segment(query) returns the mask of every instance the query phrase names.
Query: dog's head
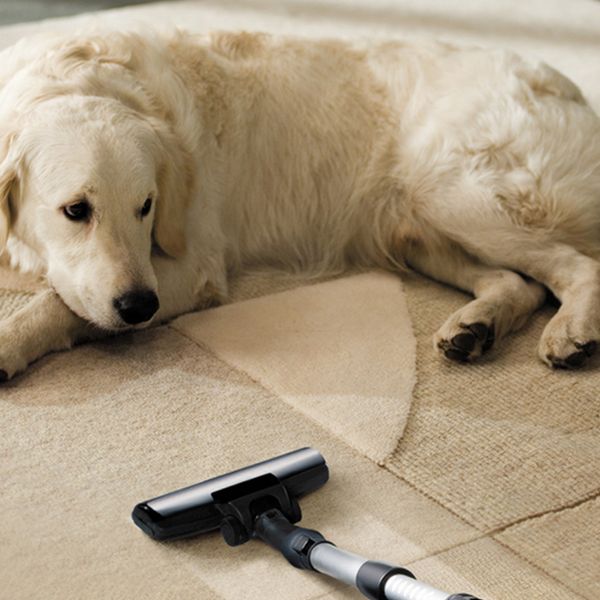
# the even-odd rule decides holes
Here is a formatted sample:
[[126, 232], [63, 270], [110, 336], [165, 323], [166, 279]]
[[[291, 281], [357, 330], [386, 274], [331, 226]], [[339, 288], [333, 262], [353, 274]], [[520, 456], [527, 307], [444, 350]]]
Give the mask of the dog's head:
[[158, 121], [139, 114], [116, 99], [89, 95], [65, 94], [35, 103], [4, 138], [3, 159], [0, 163], [0, 251], [12, 236], [32, 249], [44, 265], [49, 283], [75, 313], [102, 328], [117, 329], [148, 322], [158, 310], [157, 281], [151, 262], [151, 253], [157, 251], [178, 258], [185, 250], [185, 175], [179, 171], [175, 146], [168, 130]]

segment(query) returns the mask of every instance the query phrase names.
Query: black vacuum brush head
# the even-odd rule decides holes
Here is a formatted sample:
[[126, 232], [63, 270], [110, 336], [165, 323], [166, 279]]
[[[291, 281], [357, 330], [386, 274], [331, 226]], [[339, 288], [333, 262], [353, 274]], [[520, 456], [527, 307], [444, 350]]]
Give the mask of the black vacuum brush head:
[[324, 459], [318, 451], [310, 448], [304, 448], [280, 456], [143, 502], [135, 506], [132, 515], [133, 520], [145, 533], [158, 540], [165, 540], [192, 536], [220, 528], [229, 544], [234, 545], [242, 543], [253, 535], [253, 519], [266, 510], [273, 508], [281, 510], [291, 522], [297, 522], [301, 517], [296, 499], [321, 487], [328, 479], [328, 469]]

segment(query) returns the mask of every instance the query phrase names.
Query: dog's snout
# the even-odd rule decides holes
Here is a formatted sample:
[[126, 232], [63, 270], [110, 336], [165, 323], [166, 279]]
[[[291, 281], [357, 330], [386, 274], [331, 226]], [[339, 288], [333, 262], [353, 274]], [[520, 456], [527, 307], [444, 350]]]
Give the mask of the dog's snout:
[[113, 304], [123, 321], [129, 324], [134, 325], [148, 321], [156, 312], [159, 307], [159, 301], [157, 296], [152, 290], [137, 291], [129, 292], [113, 300]]

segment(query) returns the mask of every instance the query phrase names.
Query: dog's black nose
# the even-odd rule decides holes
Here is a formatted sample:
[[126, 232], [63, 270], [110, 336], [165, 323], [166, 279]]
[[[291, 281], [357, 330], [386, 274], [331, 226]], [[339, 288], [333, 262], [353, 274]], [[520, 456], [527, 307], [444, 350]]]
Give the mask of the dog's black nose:
[[159, 307], [159, 301], [157, 295], [152, 291], [147, 290], [143, 291], [137, 291], [129, 292], [113, 300], [113, 304], [122, 319], [128, 324], [134, 325], [148, 321], [156, 312]]

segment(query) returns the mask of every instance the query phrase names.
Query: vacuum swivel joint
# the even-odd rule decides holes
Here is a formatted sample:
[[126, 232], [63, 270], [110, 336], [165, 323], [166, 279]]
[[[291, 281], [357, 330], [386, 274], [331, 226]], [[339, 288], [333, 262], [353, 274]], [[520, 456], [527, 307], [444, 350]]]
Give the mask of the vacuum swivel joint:
[[294, 523], [300, 521], [302, 516], [300, 508], [295, 498], [290, 496], [285, 486], [273, 474], [266, 474], [213, 493], [216, 508], [222, 516], [220, 531], [226, 543], [231, 546], [236, 546], [244, 543], [256, 536], [255, 526], [262, 513], [278, 510], [287, 523]]

